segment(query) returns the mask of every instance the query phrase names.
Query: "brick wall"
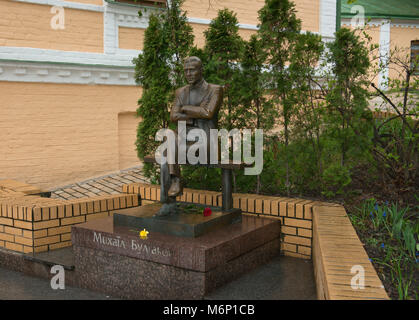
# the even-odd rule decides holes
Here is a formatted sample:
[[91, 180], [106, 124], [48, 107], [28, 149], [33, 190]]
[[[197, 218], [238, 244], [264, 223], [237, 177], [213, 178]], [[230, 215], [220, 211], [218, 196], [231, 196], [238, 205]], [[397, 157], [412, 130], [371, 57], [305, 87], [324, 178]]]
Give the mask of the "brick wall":
[[[252, 194], [233, 194], [233, 207], [241, 209], [244, 214], [254, 214], [273, 219], [280, 219], [282, 226], [282, 239], [281, 250], [286, 255], [306, 259], [310, 259], [312, 255], [312, 207], [320, 203], [314, 201], [280, 197], [264, 196]], [[222, 197], [220, 192], [197, 190], [185, 188], [182, 196], [178, 197], [179, 201], [189, 202], [214, 206], [222, 206]], [[123, 192], [130, 194], [140, 194], [143, 204], [160, 200], [160, 187], [157, 185], [153, 185], [138, 183], [123, 185]], [[326, 204], [333, 206], [333, 204]]]
[[[216, 18], [218, 10], [226, 8], [234, 11], [237, 15], [238, 23], [257, 25], [258, 23], [258, 10], [263, 7], [265, 0], [236, 0], [214, 1], [209, 2], [208, 0], [186, 0], [183, 5], [183, 9], [186, 10], [189, 17], [209, 19]], [[319, 31], [319, 26], [320, 0], [294, 0], [298, 18], [302, 19], [302, 28], [305, 30], [315, 32]]]
[[139, 205], [138, 195], [128, 194], [111, 195], [77, 199], [78, 200], [62, 200], [29, 196], [19, 192], [15, 192], [9, 189], [2, 189], [0, 192], [0, 246], [10, 250], [26, 253], [34, 253], [57, 249], [62, 247], [71, 246], [71, 226], [79, 223], [109, 216], [111, 210], [131, 207]]
[[[389, 299], [383, 285], [376, 272], [343, 207], [313, 206], [313, 261], [317, 292], [317, 298], [323, 300], [339, 300], [362, 299], [385, 300]], [[352, 285], [352, 278], [357, 275], [361, 277], [360, 271], [359, 267], [363, 267], [363, 288]], [[361, 284], [360, 277], [355, 283]], [[353, 267], [357, 268], [354, 273]]]
[[103, 13], [83, 10], [65, 9], [64, 30], [56, 30], [51, 27], [51, 19], [56, 15], [50, 12], [52, 6], [25, 3], [8, 0], [2, 0], [0, 3], [0, 22], [1, 20], [0, 46], [23, 47], [28, 47], [71, 51], [94, 52], [103, 52]]
[[[125, 131], [120, 137], [129, 138], [118, 143], [118, 115], [122, 112], [136, 112], [138, 98], [141, 96], [141, 89], [135, 86], [99, 85], [14, 82], [2, 81], [0, 87], [2, 106], [0, 110], [0, 153], [3, 157], [0, 166], [0, 177], [14, 179], [39, 186], [45, 189], [72, 183], [77, 180], [83, 180], [128, 166], [135, 162], [136, 154], [135, 145], [124, 143], [136, 138], [136, 123], [138, 119], [133, 117], [124, 117], [130, 127], [121, 127]], [[54, 54], [49, 51], [44, 52], [55, 57], [73, 57], [79, 63], [78, 52], [104, 53], [104, 13], [86, 10], [65, 8], [65, 30], [53, 30], [50, 25], [51, 19], [54, 15], [51, 11], [51, 5], [34, 4], [9, 0], [1, 0], [0, 5], [0, 46], [7, 46], [56, 50]], [[207, 20], [214, 18], [218, 10], [227, 7], [237, 12], [239, 23], [257, 25], [257, 11], [264, 5], [264, 0], [250, 1], [229, 0], [225, 1], [214, 1], [209, 8], [207, 0], [186, 0], [183, 6], [189, 17]], [[319, 1], [295, 0], [298, 13], [303, 20], [303, 29], [317, 32]], [[144, 29], [123, 27], [119, 27], [118, 49], [140, 49]], [[203, 45], [203, 31], [209, 25], [193, 23], [194, 31], [197, 37], [196, 42], [199, 46]], [[71, 0], [71, 2], [96, 5], [104, 4], [102, 0]], [[242, 28], [239, 32], [246, 40], [256, 31]], [[130, 130], [131, 138], [124, 133]], [[41, 61], [47, 56], [38, 57]], [[47, 81], [39, 77], [40, 81]]]
[[[122, 112], [136, 112], [137, 101], [141, 94], [141, 89], [134, 86], [117, 86], [35, 83], [1, 82], [0, 89], [2, 104], [0, 111], [0, 153], [1, 157], [0, 170], [0, 177], [17, 180], [36, 185], [45, 189], [67, 184], [119, 170], [119, 154], [131, 155], [130, 158], [136, 157], [135, 145], [124, 144], [119, 146], [118, 114]], [[135, 140], [138, 120], [134, 113], [130, 122], [133, 142]]]
[[137, 155], [136, 144], [136, 135], [138, 124], [141, 120], [137, 118], [135, 112], [126, 112], [118, 114], [118, 136], [119, 158], [119, 169], [123, 169], [132, 167], [138, 165], [140, 162]]
[[[363, 299], [384, 300], [389, 299], [383, 285], [369, 259], [351, 223], [343, 206], [331, 203], [291, 198], [262, 196], [253, 194], [233, 194], [233, 208], [241, 208], [244, 214], [255, 215], [281, 220], [282, 225], [281, 229], [282, 235], [281, 251], [284, 255], [300, 258], [313, 260], [316, 285], [318, 299], [334, 300]], [[177, 200], [210, 205], [221, 206], [221, 193], [217, 192], [188, 189], [184, 189], [184, 194]], [[144, 204], [160, 200], [160, 186], [137, 183], [123, 186], [123, 192], [130, 194], [140, 194]], [[365, 287], [361, 289], [352, 288], [351, 280], [354, 275], [352, 271], [352, 266], [363, 266], [365, 271]]]
[[119, 47], [120, 49], [124, 49], [143, 50], [143, 46], [145, 31], [145, 29], [133, 28], [119, 27], [118, 30], [118, 35]]
[[[263, 196], [251, 194], [233, 194], [233, 203], [235, 208], [241, 208], [244, 214], [261, 216], [274, 219], [280, 219], [282, 226], [281, 230], [282, 234], [281, 250], [284, 255], [313, 260], [318, 299], [389, 299], [379, 278], [343, 207], [336, 204], [291, 198]], [[10, 250], [26, 253], [33, 253], [57, 249], [71, 245], [71, 225], [109, 216], [112, 210], [140, 205], [139, 194], [142, 199], [142, 205], [160, 200], [160, 186], [138, 183], [123, 185], [123, 194], [80, 199], [67, 201], [45, 198], [24, 194], [34, 190], [32, 186], [28, 186], [8, 181], [0, 184], [0, 246]], [[221, 206], [221, 193], [210, 191], [184, 189], [184, 193], [177, 200], [212, 206]], [[353, 266], [362, 266], [365, 271], [365, 287], [361, 289], [352, 288]]]

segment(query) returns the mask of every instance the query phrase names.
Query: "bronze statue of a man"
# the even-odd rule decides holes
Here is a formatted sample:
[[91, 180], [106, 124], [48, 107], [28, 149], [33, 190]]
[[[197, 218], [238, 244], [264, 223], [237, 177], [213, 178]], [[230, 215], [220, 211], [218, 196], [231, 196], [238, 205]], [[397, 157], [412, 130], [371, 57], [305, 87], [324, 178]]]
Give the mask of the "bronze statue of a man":
[[[174, 104], [171, 111], [170, 118], [171, 122], [186, 121], [187, 129], [199, 128], [205, 131], [209, 143], [210, 129], [216, 129], [218, 126], [218, 112], [223, 100], [223, 89], [221, 86], [207, 83], [203, 78], [203, 68], [201, 60], [197, 57], [191, 56], [184, 61], [184, 69], [185, 75], [188, 85], [176, 90]], [[180, 169], [179, 164], [169, 164], [169, 170], [171, 178], [171, 184], [168, 193], [168, 197], [175, 197], [181, 194], [183, 190], [182, 187]]]

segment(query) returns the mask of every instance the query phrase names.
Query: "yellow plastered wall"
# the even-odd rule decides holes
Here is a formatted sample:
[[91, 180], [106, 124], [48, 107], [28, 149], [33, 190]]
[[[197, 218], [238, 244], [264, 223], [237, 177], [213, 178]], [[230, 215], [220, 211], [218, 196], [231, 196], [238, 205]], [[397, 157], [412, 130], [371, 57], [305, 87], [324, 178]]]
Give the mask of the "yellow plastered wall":
[[[410, 54], [411, 40], [419, 40], [419, 28], [395, 27], [391, 27], [390, 40], [390, 46], [391, 50], [395, 50], [397, 46], [397, 48], [402, 51], [398, 54], [401, 58], [405, 59], [406, 54], [408, 54], [410, 58]], [[390, 79], [400, 78], [401, 76], [404, 80], [405, 75], [400, 73], [402, 69], [394, 65], [390, 65], [389, 71], [389, 75]]]
[[127, 168], [132, 167], [139, 164], [139, 160], [137, 156], [135, 141], [136, 143], [136, 137], [137, 129], [140, 118], [137, 118], [135, 112], [123, 112], [118, 115], [118, 122], [119, 156], [119, 169], [123, 169]]
[[57, 14], [49, 12], [53, 6], [24, 3], [7, 0], [2, 0], [0, 3], [0, 46], [26, 47], [72, 51], [97, 52], [103, 52], [103, 13], [90, 11], [70, 9], [64, 8], [64, 29], [55, 30], [51, 26], [51, 20]]
[[297, 17], [302, 20], [302, 29], [308, 31], [319, 32], [320, 7], [320, 0], [295, 0], [294, 2], [296, 6], [297, 13]]
[[[216, 18], [218, 10], [228, 8], [236, 13], [239, 23], [257, 25], [258, 23], [258, 12], [263, 6], [265, 2], [264, 0], [214, 0], [210, 1], [206, 0], [186, 0], [182, 8], [187, 11], [187, 15], [190, 17], [208, 19]], [[302, 29], [307, 31], [318, 32], [319, 30], [319, 0], [295, 0], [297, 15], [302, 21]]]
[[[378, 45], [378, 48], [377, 48], [370, 52], [369, 56], [370, 60], [370, 61], [373, 65], [378, 66], [377, 63], [379, 63], [379, 55], [380, 33], [380, 26], [375, 26], [371, 25], [366, 27], [365, 31], [371, 38], [369, 45], [373, 44], [374, 45]], [[378, 86], [378, 83], [379, 77], [376, 71], [374, 71], [372, 75], [371, 73], [370, 81], [374, 83], [374, 84]], [[373, 90], [373, 87], [369, 87], [370, 90]]]
[[207, 25], [194, 23], [190, 23], [193, 29], [193, 33], [195, 37], [194, 40], [194, 44], [199, 48], [203, 48], [205, 45], [205, 38], [204, 31], [208, 29], [209, 26]]
[[244, 29], [239, 29], [239, 33], [242, 38], [247, 41], [249, 40], [252, 34], [256, 34], [257, 31], [256, 30]]
[[118, 35], [119, 41], [119, 48], [124, 49], [142, 50], [143, 48], [145, 29], [131, 28], [123, 27], [119, 27], [119, 31]]
[[[118, 114], [122, 112], [135, 112], [138, 98], [141, 94], [141, 88], [133, 86], [76, 85], [66, 84], [55, 84], [0, 82], [0, 95], [2, 99], [2, 105], [0, 109], [0, 177], [17, 180], [45, 188], [49, 188], [88, 178], [119, 169], [119, 153], [135, 155], [135, 151], [131, 146], [119, 149]], [[131, 121], [132, 135], [136, 135], [135, 122]]]

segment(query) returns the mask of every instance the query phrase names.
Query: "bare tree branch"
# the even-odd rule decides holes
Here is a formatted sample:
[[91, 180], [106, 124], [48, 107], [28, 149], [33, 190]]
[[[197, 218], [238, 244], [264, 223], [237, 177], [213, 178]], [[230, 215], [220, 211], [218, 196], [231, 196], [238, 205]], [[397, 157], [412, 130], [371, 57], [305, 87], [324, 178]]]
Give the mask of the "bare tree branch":
[[412, 128], [406, 120], [404, 116], [402, 115], [398, 109], [394, 104], [381, 90], [376, 87], [374, 83], [371, 83], [371, 86], [378, 91], [383, 98], [390, 104], [401, 118], [404, 124], [408, 127], [411, 132], [414, 132], [413, 128]]

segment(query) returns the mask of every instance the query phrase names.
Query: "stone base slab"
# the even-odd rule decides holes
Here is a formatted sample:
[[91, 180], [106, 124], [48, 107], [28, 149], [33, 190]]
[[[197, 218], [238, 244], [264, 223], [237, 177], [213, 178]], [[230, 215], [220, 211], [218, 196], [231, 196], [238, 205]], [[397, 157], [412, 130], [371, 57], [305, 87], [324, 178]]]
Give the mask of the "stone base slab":
[[113, 225], [112, 217], [93, 221], [72, 227], [72, 237], [74, 254], [75, 270], [81, 285], [86, 288], [129, 299], [201, 299], [209, 292], [248, 271], [267, 262], [280, 252], [280, 221], [255, 217], [243, 216], [242, 221], [225, 227], [196, 238], [185, 238], [162, 234], [155, 232], [149, 234], [147, 239], [143, 240], [138, 235], [138, 230], [133, 230], [128, 227], [118, 227]]
[[[182, 211], [182, 206], [188, 205], [184, 203], [178, 203], [179, 213], [163, 216], [154, 216], [162, 207], [163, 203], [155, 203], [147, 205], [115, 211], [113, 215], [115, 226], [129, 226], [133, 228], [144, 228], [148, 231], [153, 232], [158, 232], [170, 235], [188, 237], [198, 237], [204, 234], [212, 231], [224, 226], [241, 221], [241, 209], [232, 209], [228, 211], [223, 211], [219, 208], [211, 206], [212, 214], [205, 217], [201, 214], [186, 213]], [[205, 206], [194, 205], [204, 210]]]

